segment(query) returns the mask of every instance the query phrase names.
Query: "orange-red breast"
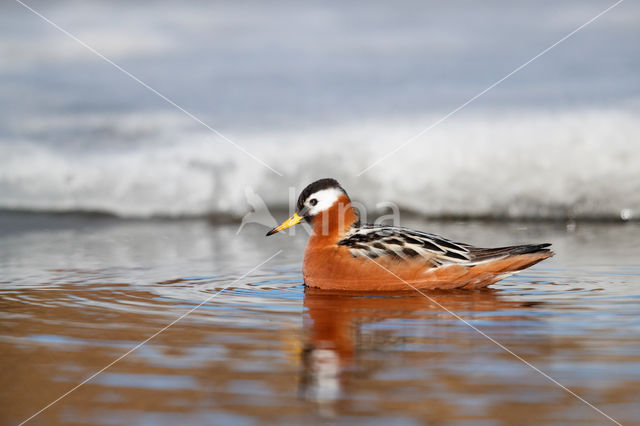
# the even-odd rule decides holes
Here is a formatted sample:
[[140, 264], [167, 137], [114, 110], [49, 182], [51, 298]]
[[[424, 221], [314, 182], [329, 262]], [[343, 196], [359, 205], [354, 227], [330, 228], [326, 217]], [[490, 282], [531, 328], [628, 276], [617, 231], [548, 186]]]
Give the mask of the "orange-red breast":
[[305, 250], [303, 266], [303, 277], [307, 286], [329, 289], [368, 290], [406, 290], [411, 288], [428, 289], [478, 288], [487, 286], [523, 269], [527, 268], [553, 255], [548, 244], [532, 244], [493, 248], [478, 248], [469, 244], [456, 242], [428, 233], [401, 227], [381, 225], [362, 224], [345, 190], [333, 179], [321, 179], [307, 186], [299, 196], [295, 214], [280, 225], [268, 232], [268, 236], [306, 220], [312, 225], [312, 232]]

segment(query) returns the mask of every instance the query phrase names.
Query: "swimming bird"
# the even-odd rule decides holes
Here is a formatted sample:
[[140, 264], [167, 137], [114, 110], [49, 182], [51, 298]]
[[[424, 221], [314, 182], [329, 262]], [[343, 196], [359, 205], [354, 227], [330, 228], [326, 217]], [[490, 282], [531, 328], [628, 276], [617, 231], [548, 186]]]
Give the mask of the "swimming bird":
[[548, 248], [550, 244], [531, 244], [492, 248], [481, 248], [447, 239], [433, 234], [396, 226], [369, 224], [362, 224], [346, 192], [335, 179], [325, 178], [313, 182], [302, 191], [298, 199], [294, 215], [267, 233], [268, 236], [293, 226], [304, 220], [311, 224], [312, 231], [305, 250], [303, 265], [303, 278], [307, 286], [326, 289], [367, 291], [425, 289], [471, 289], [485, 287], [552, 256], [553, 252]]

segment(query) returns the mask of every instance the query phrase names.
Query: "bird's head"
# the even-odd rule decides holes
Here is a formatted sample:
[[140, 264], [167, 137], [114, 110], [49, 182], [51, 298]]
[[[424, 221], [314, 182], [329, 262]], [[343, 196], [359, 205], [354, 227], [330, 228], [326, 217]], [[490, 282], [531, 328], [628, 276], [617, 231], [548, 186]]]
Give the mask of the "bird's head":
[[316, 181], [308, 185], [300, 194], [297, 203], [294, 215], [278, 226], [270, 231], [266, 235], [268, 236], [288, 228], [297, 224], [304, 220], [313, 224], [315, 218], [342, 203], [344, 206], [348, 206], [350, 202], [349, 198], [346, 192], [335, 179], [329, 178], [325, 178]]

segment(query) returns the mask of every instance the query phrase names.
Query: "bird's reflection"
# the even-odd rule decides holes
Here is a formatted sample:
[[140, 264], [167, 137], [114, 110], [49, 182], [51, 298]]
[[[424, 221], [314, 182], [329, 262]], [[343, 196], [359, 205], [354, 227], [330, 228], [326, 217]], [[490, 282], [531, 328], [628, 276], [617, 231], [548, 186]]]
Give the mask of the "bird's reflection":
[[321, 415], [332, 416], [337, 401], [348, 391], [348, 372], [358, 372], [358, 354], [365, 351], [397, 350], [404, 341], [401, 336], [387, 334], [378, 336], [362, 333], [363, 326], [390, 320], [405, 320], [415, 325], [415, 320], [431, 318], [452, 317], [439, 304], [456, 313], [490, 312], [509, 309], [508, 318], [515, 319], [511, 310], [528, 306], [533, 304], [505, 300], [496, 290], [488, 289], [477, 291], [453, 291], [429, 292], [426, 297], [414, 291], [373, 293], [369, 292], [336, 292], [307, 288], [305, 292], [304, 306], [307, 312], [305, 319], [306, 341], [302, 353], [300, 391], [302, 397], [318, 404]]

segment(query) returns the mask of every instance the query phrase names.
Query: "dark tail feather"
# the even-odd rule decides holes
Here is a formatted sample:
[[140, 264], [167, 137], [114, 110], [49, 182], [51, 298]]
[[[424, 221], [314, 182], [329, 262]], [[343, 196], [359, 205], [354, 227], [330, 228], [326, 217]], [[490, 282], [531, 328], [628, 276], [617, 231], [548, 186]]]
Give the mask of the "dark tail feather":
[[548, 253], [553, 254], [549, 248], [552, 245], [549, 243], [545, 243], [541, 244], [532, 244], [513, 246], [494, 248], [469, 248], [474, 260], [482, 260], [501, 257], [535, 253]]

